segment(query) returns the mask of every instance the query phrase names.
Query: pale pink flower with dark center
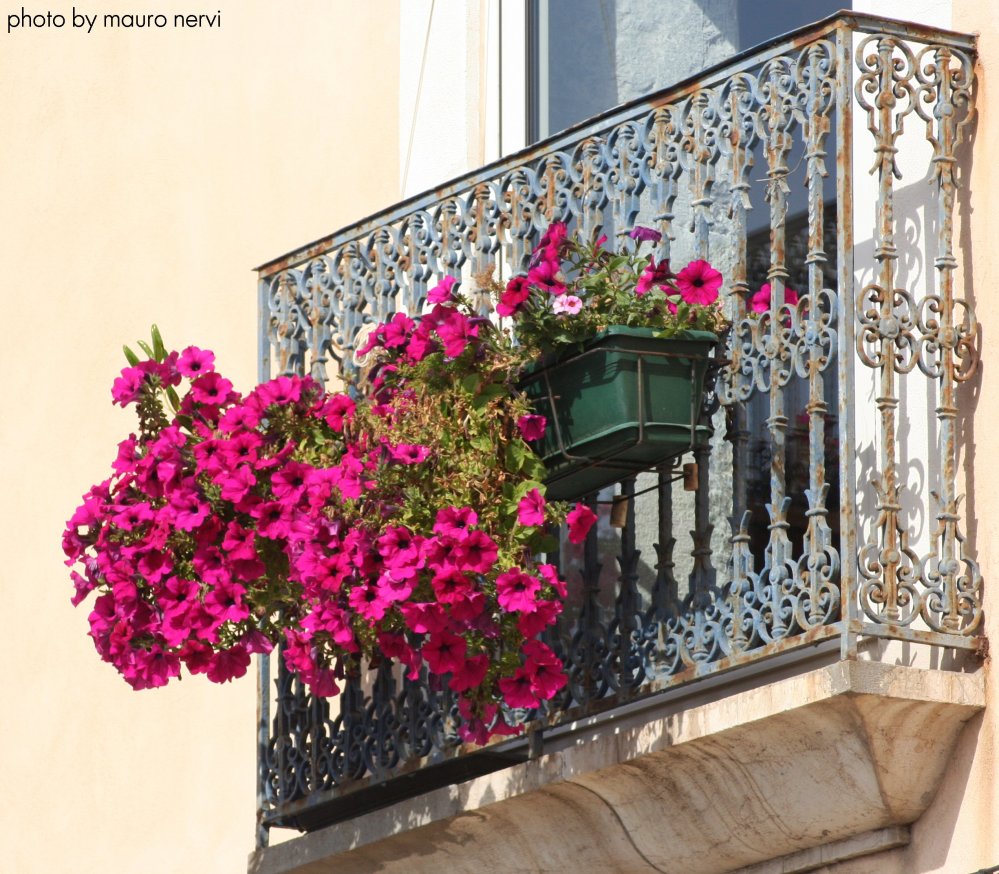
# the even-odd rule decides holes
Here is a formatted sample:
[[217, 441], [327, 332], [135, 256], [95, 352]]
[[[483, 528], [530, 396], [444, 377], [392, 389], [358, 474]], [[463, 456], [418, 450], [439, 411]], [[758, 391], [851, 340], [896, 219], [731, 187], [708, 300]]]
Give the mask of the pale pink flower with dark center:
[[722, 273], [713, 268], [706, 260], [696, 260], [689, 263], [676, 277], [676, 285], [684, 301], [689, 304], [700, 305], [706, 305], [714, 302], [718, 297], [718, 293], [723, 281]]
[[553, 305], [553, 311], [557, 314], [566, 314], [573, 315], [577, 314], [581, 311], [583, 304], [582, 300], [577, 296], [569, 294], [565, 294], [555, 298]]

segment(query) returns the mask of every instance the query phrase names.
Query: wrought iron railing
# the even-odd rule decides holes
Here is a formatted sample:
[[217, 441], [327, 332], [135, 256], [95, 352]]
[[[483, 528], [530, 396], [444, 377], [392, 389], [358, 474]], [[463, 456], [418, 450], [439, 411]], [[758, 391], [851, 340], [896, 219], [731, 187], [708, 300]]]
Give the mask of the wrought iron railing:
[[[454, 699], [438, 678], [402, 679], [387, 662], [353, 679], [335, 704], [312, 698], [276, 661], [276, 700], [268, 660], [260, 665], [260, 838], [271, 825], [314, 826], [529, 756], [545, 728], [725, 670], [825, 641], [851, 659], [864, 639], [895, 639], [962, 650], [975, 649], [981, 613], [981, 578], [959, 528], [959, 389], [975, 373], [977, 328], [971, 305], [955, 295], [954, 223], [960, 152], [972, 129], [974, 38], [852, 13], [821, 21], [665, 91], [599, 116], [538, 145], [385, 211], [260, 268], [260, 375], [305, 370], [324, 380], [349, 367], [364, 330], [399, 308], [419, 313], [428, 287], [445, 274], [464, 279], [489, 268], [507, 276], [524, 268], [534, 242], [553, 219], [614, 235], [640, 222], [664, 231], [659, 257], [708, 257], [726, 276], [733, 327], [716, 361], [717, 387], [704, 408], [716, 436], [687, 459], [687, 492], [674, 465], [622, 481], [616, 495], [588, 496], [603, 518], [583, 547], [558, 558], [572, 587], [562, 623], [550, 641], [566, 663], [570, 684], [544, 713], [522, 714], [534, 727], [529, 739], [470, 752], [456, 744]], [[752, 313], [752, 295], [764, 280], [772, 286], [768, 311]], [[624, 510], [623, 528], [608, 525], [612, 504]], [[913, 215], [926, 217], [913, 236]]]

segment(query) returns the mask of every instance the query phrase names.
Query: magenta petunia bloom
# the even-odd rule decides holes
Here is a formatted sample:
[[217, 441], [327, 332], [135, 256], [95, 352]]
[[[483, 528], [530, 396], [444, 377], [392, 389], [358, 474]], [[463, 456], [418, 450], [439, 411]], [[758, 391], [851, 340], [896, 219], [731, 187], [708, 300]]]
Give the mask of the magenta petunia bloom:
[[484, 653], [470, 658], [466, 657], [456, 669], [452, 672], [452, 676], [448, 684], [452, 692], [461, 692], [479, 686], [482, 682], [489, 668], [489, 657]]
[[586, 505], [579, 503], [568, 513], [566, 520], [569, 530], [569, 540], [573, 543], [582, 543], [585, 539], [597, 518], [596, 514]]
[[512, 677], [499, 679], [499, 686], [506, 703], [512, 708], [536, 708], [540, 702], [533, 689], [533, 675], [525, 668], [519, 668]]
[[562, 604], [557, 601], [537, 601], [534, 605], [534, 609], [530, 612], [522, 612], [517, 621], [518, 628], [526, 639], [533, 638], [555, 623], [557, 617], [562, 611]]
[[434, 592], [440, 602], [446, 604], [457, 604], [467, 599], [474, 592], [472, 580], [464, 573], [455, 570], [453, 571], [436, 574], [432, 581]]
[[501, 607], [511, 612], [516, 611], [533, 612], [536, 606], [536, 599], [541, 587], [541, 581], [535, 577], [525, 573], [518, 568], [511, 568], [499, 576], [496, 581], [497, 600]]
[[555, 295], [560, 295], [566, 292], [566, 286], [558, 277], [561, 266], [557, 259], [547, 259], [542, 261], [536, 266], [531, 268], [528, 273], [528, 281], [530, 285]]
[[221, 622], [229, 621], [237, 623], [249, 617], [250, 611], [247, 605], [243, 603], [243, 596], [246, 591], [245, 587], [235, 582], [221, 581], [204, 597], [204, 607], [214, 619]]
[[216, 653], [209, 661], [207, 676], [210, 681], [217, 683], [224, 683], [243, 676], [246, 674], [251, 661], [251, 654], [243, 644], [237, 644], [232, 647]]
[[453, 299], [453, 287], [456, 282], [455, 277], [447, 276], [442, 279], [440, 283], [428, 292], [427, 301], [431, 303], [445, 303]]
[[[751, 299], [750, 308], [752, 312], [761, 313], [768, 312], [771, 306], [772, 288], [770, 283], [766, 283], [760, 286], [759, 291], [755, 293]], [[799, 300], [799, 295], [794, 289], [784, 288], [784, 303], [791, 305], [796, 305]]]
[[213, 371], [215, 358], [214, 353], [209, 350], [203, 350], [194, 346], [189, 346], [181, 353], [177, 362], [177, 368], [181, 375], [190, 378], [194, 378]]
[[458, 671], [464, 663], [467, 648], [467, 644], [464, 638], [446, 631], [431, 634], [428, 642], [423, 645], [422, 654], [431, 672], [438, 675]]
[[437, 334], [443, 344], [445, 355], [449, 358], [456, 358], [463, 353], [469, 341], [478, 336], [479, 325], [458, 310], [452, 310], [442, 322], [437, 326]]
[[394, 461], [407, 465], [417, 464], [425, 460], [430, 454], [430, 450], [427, 446], [407, 444], [400, 444], [389, 448], [390, 455]]
[[136, 367], [122, 369], [120, 376], [114, 380], [112, 387], [112, 394], [113, 402], [124, 407], [136, 400], [140, 393], [146, 378], [145, 372]]
[[538, 246], [538, 250], [547, 249], [553, 249], [558, 250], [566, 240], [568, 233], [567, 225], [563, 222], [552, 222], [541, 239]]
[[452, 553], [453, 560], [460, 569], [476, 573], [488, 573], [497, 559], [498, 548], [494, 540], [482, 531], [475, 530], [470, 532], [466, 537], [457, 544]]
[[567, 677], [563, 670], [563, 665], [551, 649], [540, 641], [533, 640], [525, 643], [523, 649], [528, 658], [524, 668], [531, 673], [531, 691], [544, 701], [554, 696], [567, 683]]
[[318, 413], [334, 431], [339, 433], [343, 431], [344, 423], [352, 418], [356, 407], [356, 402], [347, 395], [342, 393], [331, 396], [322, 407]]
[[517, 422], [517, 426], [524, 440], [529, 442], [543, 438], [546, 430], [546, 417], [542, 415], [528, 414], [519, 418]]
[[396, 313], [390, 322], [385, 323], [379, 330], [381, 334], [382, 344], [386, 349], [401, 347], [405, 345], [415, 326], [415, 322], [403, 313]]
[[711, 266], [706, 260], [696, 260], [689, 263], [676, 277], [676, 284], [681, 296], [686, 303], [697, 305], [706, 305], [714, 302], [718, 297], [718, 293], [723, 281], [722, 274]]
[[508, 317], [516, 314], [531, 295], [531, 286], [527, 278], [523, 276], [517, 276], [510, 280], [496, 307], [496, 311], [500, 316]]
[[191, 394], [194, 400], [199, 403], [218, 406], [227, 402], [233, 387], [231, 382], [215, 372], [211, 372], [199, 377], [192, 383]]
[[662, 239], [662, 235], [659, 231], [643, 226], [635, 226], [629, 233], [629, 237], [639, 242], [650, 241], [654, 243], [659, 243]]
[[643, 296], [656, 287], [666, 286], [676, 275], [670, 271], [669, 259], [665, 259], [657, 263], [654, 258], [650, 258], [649, 263], [641, 273], [637, 282], [635, 292], [636, 296]]
[[438, 510], [433, 528], [434, 533], [450, 537], [464, 537], [472, 527], [478, 523], [478, 517], [475, 511], [468, 507], [449, 507]]
[[543, 525], [545, 520], [544, 512], [545, 504], [545, 499], [538, 489], [534, 487], [518, 502], [518, 520], [521, 525], [528, 526], [536, 526]]

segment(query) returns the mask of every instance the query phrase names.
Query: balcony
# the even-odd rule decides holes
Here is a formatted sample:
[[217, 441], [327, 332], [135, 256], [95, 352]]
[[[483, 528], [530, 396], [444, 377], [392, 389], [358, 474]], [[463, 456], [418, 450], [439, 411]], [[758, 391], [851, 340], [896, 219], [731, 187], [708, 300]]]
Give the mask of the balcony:
[[[533, 245], [551, 220], [614, 237], [640, 222], [665, 233], [658, 257], [709, 258], [725, 275], [732, 329], [713, 363], [714, 388], [701, 410], [713, 440], [676, 463], [623, 479], [616, 488], [584, 497], [602, 516], [584, 546], [565, 545], [557, 560], [572, 589], [551, 645], [564, 660], [570, 684], [543, 712], [522, 713], [525, 735], [479, 749], [457, 742], [455, 701], [441, 677], [406, 680], [386, 661], [351, 679], [338, 701], [311, 698], [277, 660], [260, 662], [259, 847], [251, 871], [412, 870], [411, 853], [430, 865], [486, 866], [526, 843], [545, 850], [526, 870], [727, 871], [781, 857], [782, 872], [900, 845], [930, 802], [962, 725], [982, 706], [981, 575], [962, 531], [961, 493], [973, 469], [961, 451], [972, 420], [978, 336], [968, 277], [958, 271], [956, 222], [966, 219], [959, 180], [971, 156], [974, 38], [858, 14], [840, 14], [737, 57], [691, 80], [601, 115], [524, 151], [409, 200], [259, 268], [261, 379], [278, 372], [307, 372], [325, 381], [349, 369], [368, 329], [397, 311], [421, 312], [427, 289], [447, 274], [466, 282], [487, 269], [507, 277], [525, 268]], [[593, 858], [557, 854], [559, 844], [579, 848], [595, 830], [608, 837]], [[267, 849], [268, 831], [297, 827], [309, 835]], [[772, 289], [768, 311], [754, 314], [751, 297], [767, 281]]]

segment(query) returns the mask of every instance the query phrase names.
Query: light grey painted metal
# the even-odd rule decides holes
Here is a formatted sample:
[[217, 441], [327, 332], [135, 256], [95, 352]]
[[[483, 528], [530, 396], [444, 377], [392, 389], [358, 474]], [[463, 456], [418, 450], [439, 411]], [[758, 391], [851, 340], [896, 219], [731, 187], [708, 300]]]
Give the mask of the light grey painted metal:
[[[732, 320], [705, 415], [718, 403], [728, 416], [728, 444], [699, 450], [693, 527], [684, 549], [674, 528], [675, 488], [670, 470], [659, 471], [655, 559], [646, 591], [633, 502], [619, 544], [615, 596], [604, 595], [597, 540], [587, 542], [571, 627], [559, 628], [551, 643], [565, 659], [570, 687], [539, 720], [557, 723], [564, 718], [840, 635], [844, 657], [856, 656], [857, 636], [881, 636], [946, 647], [973, 648], [981, 613], [981, 577], [960, 533], [957, 487], [956, 387], [975, 371], [977, 325], [969, 304], [954, 297], [955, 154], [971, 115], [973, 39], [856, 14], [821, 22], [653, 96], [614, 110], [521, 153], [422, 195], [261, 268], [261, 379], [275, 371], [309, 372], [319, 380], [349, 369], [364, 330], [400, 308], [417, 314], [431, 285], [448, 274], [470, 288], [475, 273], [494, 268], [503, 278], [525, 267], [533, 245], [551, 221], [567, 221], [583, 233], [624, 234], [642, 214], [664, 233], [657, 257], [722, 259], [729, 267], [727, 312]], [[337, 719], [282, 674], [275, 734], [261, 743], [264, 821], [280, 822], [288, 807], [368, 775], [386, 779], [406, 757], [437, 755], [454, 745], [452, 699], [426, 678], [400, 685], [383, 666], [371, 690], [349, 687]], [[931, 177], [937, 204], [934, 293], [898, 288], [895, 197], [896, 155], [909, 116], [922, 121], [933, 152]], [[927, 377], [937, 386], [936, 437], [942, 460], [931, 549], [921, 557], [910, 547], [898, 476], [900, 382]], [[856, 444], [856, 379], [866, 368], [879, 376], [875, 513], [861, 544]], [[869, 146], [879, 184], [875, 281], [855, 292], [853, 163]], [[729, 551], [715, 563], [710, 534], [720, 518], [708, 494], [732, 470]], [[836, 222], [830, 226], [825, 182], [835, 141]], [[681, 591], [673, 555], [693, 555], [686, 593]], [[864, 113], [873, 142], [854, 143], [854, 108]], [[767, 238], [752, 237], [749, 218], [766, 203]], [[756, 282], [769, 281], [770, 301], [752, 309]], [[802, 215], [791, 215], [798, 191], [804, 193]], [[635, 494], [634, 479], [621, 484], [625, 497]], [[836, 270], [827, 269], [835, 232]]]

